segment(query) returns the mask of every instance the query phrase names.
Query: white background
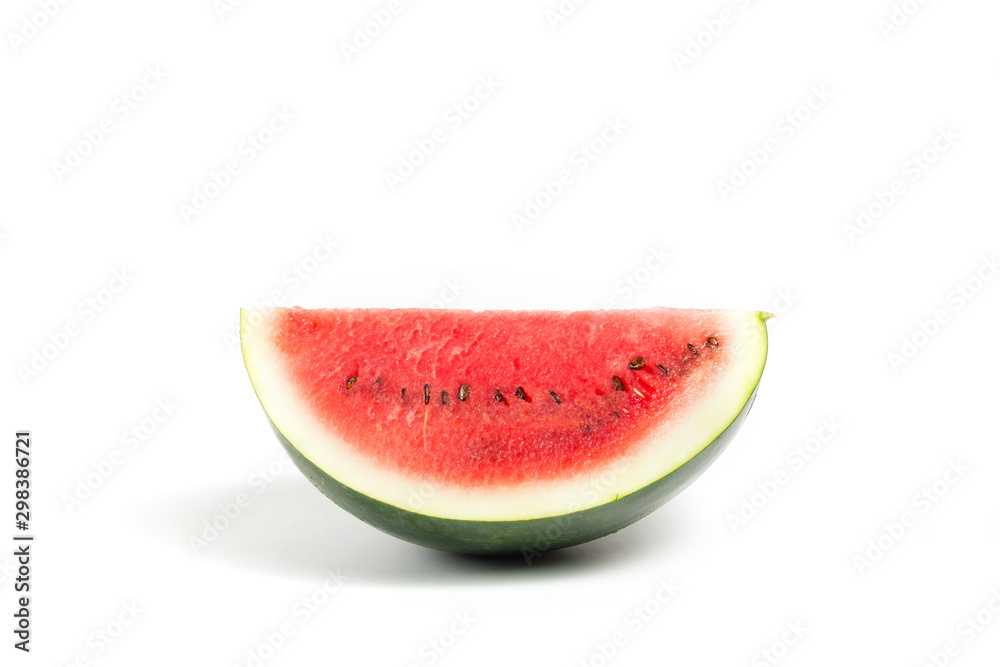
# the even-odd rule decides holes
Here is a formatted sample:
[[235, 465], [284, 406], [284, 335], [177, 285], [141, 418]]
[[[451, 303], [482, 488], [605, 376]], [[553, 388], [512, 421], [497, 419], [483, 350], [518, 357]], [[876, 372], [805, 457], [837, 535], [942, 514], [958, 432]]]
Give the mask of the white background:
[[[3, 313], [2, 434], [11, 450], [16, 428], [33, 431], [33, 653], [13, 651], [11, 549], [2, 548], [4, 664], [251, 665], [266, 636], [287, 622], [294, 631], [265, 665], [373, 664], [766, 665], [769, 649], [782, 665], [923, 664], [955, 641], [947, 665], [995, 665], [1000, 651], [1000, 592], [1000, 451], [995, 430], [999, 285], [995, 275], [1000, 51], [997, 2], [909, 2], [892, 25], [892, 2], [589, 2], [555, 25], [547, 14], [558, 3], [409, 1], [349, 60], [343, 49], [386, 3], [247, 2], [220, 13], [220, 3], [50, 2], [51, 19], [31, 0], [4, 3], [0, 57], [0, 278]], [[536, 560], [482, 561], [429, 551], [381, 534], [340, 510], [287, 467], [252, 391], [234, 341], [239, 306], [268, 301], [309, 306], [439, 306], [443, 297], [463, 308], [729, 307], [780, 311], [757, 403], [737, 438], [712, 469], [667, 507], [614, 536]], [[242, 493], [251, 505], [197, 556], [189, 540]], [[393, 191], [385, 180], [437, 127], [446, 139]], [[573, 182], [519, 231], [512, 220], [565, 168]], [[0, 456], [5, 541], [12, 532], [12, 455]], [[457, 126], [446, 113], [477, 91], [480, 76], [498, 83]], [[609, 119], [624, 129], [591, 160], [579, 157]], [[142, 610], [109, 646], [99, 638], [133, 602]], [[803, 466], [787, 456], [821, 434], [826, 440]], [[230, 159], [241, 169], [223, 189], [210, 184]], [[158, 399], [178, 405], [161, 424], [150, 421]], [[295, 116], [278, 133], [264, 131], [276, 110]], [[306, 618], [293, 607], [309, 595], [325, 602]], [[100, 483], [83, 501], [66, 506], [89, 476]], [[108, 479], [92, 476], [117, 449], [121, 458]], [[681, 587], [669, 603], [656, 600], [661, 579]], [[332, 569], [345, 580], [334, 594], [320, 589]], [[134, 451], [122, 438], [132, 428], [148, 430]], [[745, 500], [758, 506], [744, 525], [733, 523]], [[867, 228], [856, 227], [859, 206], [876, 212]], [[248, 136], [270, 141], [249, 158]], [[182, 213], [208, 191], [196, 216]], [[912, 525], [885, 533], [909, 512]], [[941, 482], [951, 464], [968, 470]]]

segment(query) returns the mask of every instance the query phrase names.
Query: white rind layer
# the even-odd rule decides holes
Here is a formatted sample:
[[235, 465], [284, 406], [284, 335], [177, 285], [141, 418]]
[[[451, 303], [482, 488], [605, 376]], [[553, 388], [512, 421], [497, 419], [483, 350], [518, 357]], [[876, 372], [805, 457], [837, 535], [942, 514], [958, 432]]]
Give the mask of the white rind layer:
[[241, 309], [241, 335], [244, 360], [255, 392], [272, 423], [299, 452], [334, 479], [362, 494], [410, 511], [441, 518], [486, 521], [506, 521], [556, 516], [605, 504], [642, 488], [675, 470], [711, 443], [736, 418], [751, 395], [762, 374], [767, 351], [766, 321], [770, 314], [753, 311], [714, 311], [720, 340], [726, 340], [730, 364], [714, 376], [691, 374], [681, 410], [675, 410], [636, 448], [631, 456], [565, 480], [546, 480], [493, 489], [462, 489], [380, 468], [356, 453], [312, 412], [285, 371], [279, 357], [272, 347], [270, 331], [275, 309]]

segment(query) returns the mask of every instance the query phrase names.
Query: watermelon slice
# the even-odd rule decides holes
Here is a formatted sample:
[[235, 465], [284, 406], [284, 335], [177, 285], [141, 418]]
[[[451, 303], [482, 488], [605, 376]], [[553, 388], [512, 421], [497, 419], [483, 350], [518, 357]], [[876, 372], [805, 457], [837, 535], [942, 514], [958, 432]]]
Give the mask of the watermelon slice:
[[538, 553], [602, 537], [643, 518], [684, 488], [717, 457], [744, 419], [754, 399], [767, 353], [766, 313], [750, 311], [663, 309], [571, 312], [284, 308], [242, 310], [241, 333], [244, 360], [254, 389], [278, 437], [300, 469], [328, 497], [369, 524], [398, 537], [432, 548], [469, 553]]

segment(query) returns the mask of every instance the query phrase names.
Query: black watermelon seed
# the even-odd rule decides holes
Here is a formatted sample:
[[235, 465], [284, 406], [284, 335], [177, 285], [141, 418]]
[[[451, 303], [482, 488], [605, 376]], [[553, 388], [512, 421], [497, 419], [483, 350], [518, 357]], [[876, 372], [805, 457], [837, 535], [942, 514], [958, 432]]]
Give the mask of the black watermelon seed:
[[695, 355], [698, 355], [698, 352], [694, 345], [688, 342], [687, 347], [690, 352]]
[[404, 399], [407, 391], [407, 387], [403, 387], [401, 391], [401, 397]]
[[357, 376], [353, 376], [349, 377], [346, 383], [346, 388], [349, 390], [354, 386], [357, 381]]
[[562, 403], [560, 402], [562, 402], [559, 396], [554, 391], [550, 390], [549, 389], [549, 393], [552, 398], [553, 398], [557, 405]]
[[712, 347], [716, 347], [718, 346], [718, 342], [717, 338], [713, 337], [709, 337], [707, 340], [707, 344]]
[[425, 405], [429, 403], [430, 399], [430, 388], [428, 383], [423, 386], [423, 399]]
[[466, 401], [469, 396], [470, 392], [469, 387], [467, 383], [463, 383], [460, 387], [458, 391], [458, 399], [463, 402]]
[[622, 381], [619, 376], [616, 375], [612, 377], [612, 382], [614, 386], [617, 391], [624, 391], [625, 387]]
[[524, 387], [518, 386], [515, 393], [516, 397], [521, 400], [526, 400], [527, 398], [526, 394], [523, 388]]
[[442, 405], [447, 405], [447, 392], [445, 391], [441, 391], [441, 401]]
[[643, 357], [637, 356], [631, 360], [628, 364], [628, 368], [632, 370], [637, 370], [641, 369], [645, 367], [645, 361]]
[[494, 399], [498, 402], [503, 403], [504, 399], [503, 395], [498, 388], [494, 392]]
[[669, 372], [667, 368], [662, 364], [657, 364], [657, 368], [662, 371], [665, 375], [669, 375]]

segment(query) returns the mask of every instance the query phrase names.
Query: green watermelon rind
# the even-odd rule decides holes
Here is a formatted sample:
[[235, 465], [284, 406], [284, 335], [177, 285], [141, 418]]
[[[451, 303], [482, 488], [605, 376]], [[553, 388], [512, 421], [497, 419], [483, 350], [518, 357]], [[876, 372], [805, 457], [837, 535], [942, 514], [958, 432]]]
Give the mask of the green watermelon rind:
[[742, 425], [756, 397], [758, 381], [738, 416], [710, 443], [682, 465], [656, 481], [630, 494], [607, 503], [572, 513], [535, 519], [508, 521], [480, 521], [449, 519], [425, 515], [379, 501], [347, 487], [322, 470], [297, 450], [271, 421], [272, 429], [300, 471], [325, 495], [343, 509], [383, 532], [422, 546], [450, 552], [486, 555], [522, 555], [529, 562], [542, 553], [591, 541], [614, 533], [647, 516], [678, 494], [699, 476], [722, 452]]
[[[764, 323], [774, 315], [759, 311], [755, 318], [762, 336], [758, 369], [745, 386], [745, 398], [738, 414], [708, 442], [666, 473], [632, 492], [578, 511], [572, 506], [564, 513], [506, 520], [459, 519], [426, 514], [376, 499], [343, 483], [320, 467], [298, 449], [276, 424], [266, 408], [264, 412], [278, 439], [300, 471], [325, 495], [343, 509], [383, 532], [425, 547], [459, 553], [487, 555], [522, 555], [529, 562], [540, 554], [594, 540], [614, 533], [649, 515], [687, 487], [719, 456], [738, 431], [754, 402], [767, 357], [768, 338]], [[255, 383], [254, 390], [261, 396]]]

